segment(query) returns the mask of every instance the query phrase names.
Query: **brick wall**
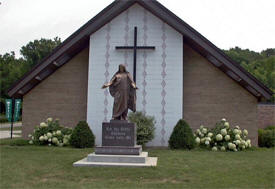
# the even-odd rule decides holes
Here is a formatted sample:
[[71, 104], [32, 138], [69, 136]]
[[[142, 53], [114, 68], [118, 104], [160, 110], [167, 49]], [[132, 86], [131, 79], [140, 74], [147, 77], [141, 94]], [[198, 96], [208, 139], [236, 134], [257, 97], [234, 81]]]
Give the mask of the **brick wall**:
[[66, 64], [55, 72], [34, 88], [28, 93], [23, 97], [23, 106], [22, 119], [23, 127], [22, 134], [25, 139], [28, 134], [32, 132], [35, 126], [49, 117], [59, 118], [61, 123], [65, 126], [72, 127], [76, 125], [78, 121], [86, 120], [87, 100], [88, 64], [88, 49], [89, 48], [85, 49], [73, 58]]
[[249, 132], [249, 138], [251, 138], [254, 145], [257, 145], [257, 99], [247, 91], [227, 76], [221, 71], [210, 63], [203, 57], [185, 44], [184, 51], [184, 94], [183, 113], [184, 117], [193, 129], [197, 129], [202, 124], [209, 127], [213, 127], [218, 120], [225, 118], [230, 122], [231, 126], [239, 125], [243, 129], [247, 129]]
[[269, 104], [258, 104], [257, 109], [257, 122], [258, 128], [264, 128], [271, 125], [275, 126], [275, 105]]

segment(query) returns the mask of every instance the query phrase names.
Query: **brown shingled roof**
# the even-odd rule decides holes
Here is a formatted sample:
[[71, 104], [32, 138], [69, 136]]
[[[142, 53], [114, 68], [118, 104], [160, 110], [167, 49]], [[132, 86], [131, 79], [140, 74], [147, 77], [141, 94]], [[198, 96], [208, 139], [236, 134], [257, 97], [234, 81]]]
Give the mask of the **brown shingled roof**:
[[252, 94], [259, 99], [262, 97], [266, 99], [270, 99], [273, 93], [273, 92], [239, 65], [230, 58], [221, 50], [186, 23], [158, 2], [155, 0], [116, 0], [108, 6], [69, 37], [64, 42], [54, 49], [52, 53], [35, 66], [11, 87], [8, 91], [8, 95], [12, 97], [21, 97], [42, 81], [56, 70], [66, 63], [74, 56], [83, 49], [89, 45], [89, 36], [110, 21], [116, 16], [134, 4], [137, 3], [165, 22], [183, 35], [184, 41], [203, 56], [210, 62], [217, 67], [233, 80], [242, 86]]

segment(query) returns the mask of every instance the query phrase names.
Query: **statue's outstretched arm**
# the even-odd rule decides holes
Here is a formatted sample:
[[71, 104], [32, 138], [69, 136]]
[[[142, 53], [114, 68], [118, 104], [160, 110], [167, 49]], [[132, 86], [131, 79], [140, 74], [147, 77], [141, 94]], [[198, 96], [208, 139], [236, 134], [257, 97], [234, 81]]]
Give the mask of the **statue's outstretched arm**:
[[116, 79], [116, 76], [115, 76], [110, 80], [111, 81], [106, 83], [100, 88], [104, 89], [112, 85]]
[[132, 77], [128, 72], [128, 76], [130, 80], [131, 84], [131, 85], [134, 89], [138, 89], [136, 85], [136, 84], [132, 78]]

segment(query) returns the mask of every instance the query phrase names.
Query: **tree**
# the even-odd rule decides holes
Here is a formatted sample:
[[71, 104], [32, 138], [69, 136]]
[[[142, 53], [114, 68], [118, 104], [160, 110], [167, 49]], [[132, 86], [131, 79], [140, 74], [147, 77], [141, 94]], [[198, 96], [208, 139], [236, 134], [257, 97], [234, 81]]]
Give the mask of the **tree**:
[[[22, 47], [20, 51], [23, 58], [16, 58], [14, 52], [3, 54], [5, 55], [0, 55], [0, 77], [1, 97], [0, 96], [1, 107], [2, 107], [5, 98], [8, 98], [7, 91], [11, 86], [14, 83], [33, 67], [34, 65], [38, 63], [45, 57], [51, 53], [54, 48], [58, 46], [61, 42], [61, 38], [56, 37], [53, 39], [54, 40], [41, 38], [40, 40], [35, 40], [30, 42], [25, 46]], [[2, 113], [5, 109], [1, 108]]]
[[29, 68], [33, 67], [34, 65], [38, 63], [45, 57], [51, 53], [54, 48], [61, 44], [61, 40], [59, 37], [55, 37], [53, 40], [49, 39], [42, 38], [39, 40], [35, 40], [30, 42], [26, 45], [21, 48], [20, 52], [21, 54], [24, 58], [29, 66]]
[[[252, 51], [251, 51], [247, 49], [244, 50], [238, 47], [236, 47], [228, 50], [224, 50], [225, 53], [242, 66], [249, 72], [268, 87], [274, 92], [275, 92], [275, 48], [271, 48], [264, 50], [260, 53]], [[270, 102], [274, 102], [275, 98], [274, 94]]]
[[15, 56], [14, 52], [10, 52], [12, 53], [7, 53], [3, 55], [0, 55], [0, 78], [1, 96], [1, 100], [3, 103], [3, 99], [8, 97], [6, 92], [9, 87], [27, 71], [26, 62], [22, 58], [16, 59]]

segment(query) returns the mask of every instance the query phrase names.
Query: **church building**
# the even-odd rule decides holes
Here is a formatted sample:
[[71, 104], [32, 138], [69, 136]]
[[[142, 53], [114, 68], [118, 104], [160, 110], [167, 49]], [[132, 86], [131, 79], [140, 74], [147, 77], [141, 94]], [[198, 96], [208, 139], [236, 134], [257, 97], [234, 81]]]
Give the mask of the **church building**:
[[247, 129], [253, 144], [257, 145], [257, 105], [259, 100], [271, 98], [272, 92], [259, 81], [198, 32], [162, 5], [157, 0], [116, 0], [108, 6], [69, 37], [50, 54], [39, 63], [10, 88], [8, 94], [12, 97], [23, 99], [22, 121], [23, 125], [23, 138], [32, 132], [35, 126], [49, 117], [58, 118], [63, 126], [74, 127], [79, 121], [86, 120], [96, 137], [96, 144], [101, 145], [101, 130], [102, 122], [109, 121], [112, 116], [113, 99], [109, 93], [108, 89], [101, 89], [102, 85], [110, 80], [113, 75], [118, 69], [118, 64], [124, 64], [136, 81], [137, 87], [137, 111], [142, 111], [151, 116], [155, 116], [156, 124], [155, 137], [147, 146], [167, 146], [170, 135], [175, 125], [179, 119], [184, 118], [194, 131], [202, 125], [209, 127], [214, 127], [215, 123], [225, 117], [232, 126], [238, 125], [243, 129]]

